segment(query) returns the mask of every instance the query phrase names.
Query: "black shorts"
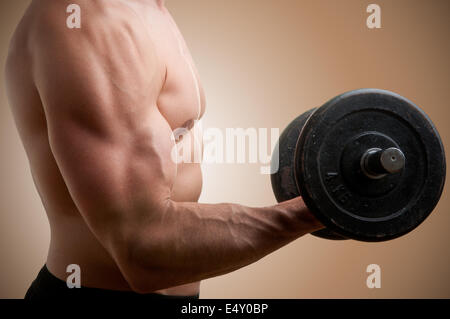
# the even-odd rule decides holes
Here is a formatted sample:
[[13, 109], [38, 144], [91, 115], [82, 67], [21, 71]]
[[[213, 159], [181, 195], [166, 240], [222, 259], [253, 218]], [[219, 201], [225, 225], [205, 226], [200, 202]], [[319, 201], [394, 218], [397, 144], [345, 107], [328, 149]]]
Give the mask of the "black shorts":
[[66, 282], [51, 274], [44, 264], [37, 277], [32, 283], [27, 292], [24, 299], [27, 300], [33, 300], [80, 299], [93, 300], [97, 298], [103, 299], [138, 300], [178, 299], [198, 299], [200, 295], [186, 296], [168, 296], [156, 293], [141, 294], [130, 291], [120, 291], [104, 289], [83, 287], [77, 288], [68, 288]]

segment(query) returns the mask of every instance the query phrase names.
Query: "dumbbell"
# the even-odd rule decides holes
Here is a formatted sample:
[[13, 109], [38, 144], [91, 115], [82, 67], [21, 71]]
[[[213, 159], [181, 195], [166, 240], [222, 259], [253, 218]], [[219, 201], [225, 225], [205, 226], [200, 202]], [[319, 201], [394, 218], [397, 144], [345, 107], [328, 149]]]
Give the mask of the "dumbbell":
[[271, 181], [273, 191], [278, 203], [301, 195], [308, 208], [326, 228], [311, 234], [322, 238], [338, 240], [347, 239], [376, 242], [390, 240], [401, 236], [413, 230], [425, 220], [437, 205], [444, 186], [446, 166], [444, 149], [438, 131], [423, 110], [407, 99], [395, 93], [377, 89], [359, 89], [342, 94], [330, 100], [322, 106], [305, 112], [292, 121], [280, 135], [273, 154]]

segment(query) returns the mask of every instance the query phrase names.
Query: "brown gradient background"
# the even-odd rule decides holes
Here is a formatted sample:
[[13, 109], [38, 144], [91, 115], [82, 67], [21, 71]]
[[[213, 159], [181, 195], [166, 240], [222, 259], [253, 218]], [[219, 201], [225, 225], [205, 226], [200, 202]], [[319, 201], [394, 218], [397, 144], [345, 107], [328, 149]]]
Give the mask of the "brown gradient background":
[[[208, 104], [204, 127], [284, 127], [297, 115], [347, 90], [365, 87], [388, 89], [410, 98], [427, 112], [437, 126], [448, 152], [450, 148], [450, 127], [448, 123], [450, 112], [450, 1], [412, 1], [256, 0], [168, 0], [167, 4], [185, 37], [195, 59], [207, 94]], [[256, 263], [227, 275], [203, 281], [201, 298], [450, 298], [450, 214], [449, 186], [448, 182], [441, 201], [431, 216], [414, 232], [393, 241], [381, 243], [366, 243], [353, 241], [337, 242], [318, 239], [308, 235], [277, 251]], [[49, 239], [49, 227], [29, 171], [26, 157], [16, 131], [5, 96], [2, 77], [0, 100], [0, 298], [21, 298], [45, 261]], [[259, 175], [259, 165], [204, 165], [205, 181], [201, 202], [233, 202], [255, 206], [275, 204], [268, 175]], [[3, 69], [10, 37], [29, 0], [7, 0], [0, 3], [0, 62]], [[382, 6], [382, 29], [370, 30], [365, 27], [367, 5], [373, 2]], [[382, 289], [367, 289], [365, 268], [372, 263], [380, 264], [382, 271]]]

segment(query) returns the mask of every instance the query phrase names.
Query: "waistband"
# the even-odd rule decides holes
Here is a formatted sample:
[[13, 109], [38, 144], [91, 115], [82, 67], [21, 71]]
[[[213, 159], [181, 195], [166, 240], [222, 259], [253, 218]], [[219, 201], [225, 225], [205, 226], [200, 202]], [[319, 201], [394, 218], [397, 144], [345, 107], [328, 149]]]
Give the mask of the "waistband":
[[98, 298], [105, 299], [136, 300], [154, 300], [169, 299], [182, 300], [199, 299], [199, 295], [185, 296], [179, 296], [165, 295], [154, 293], [141, 294], [131, 291], [123, 291], [95, 288], [81, 286], [80, 288], [68, 288], [66, 282], [58, 278], [51, 273], [45, 265], [44, 265], [26, 293], [25, 298], [27, 300], [43, 300], [66, 299], [93, 299]]

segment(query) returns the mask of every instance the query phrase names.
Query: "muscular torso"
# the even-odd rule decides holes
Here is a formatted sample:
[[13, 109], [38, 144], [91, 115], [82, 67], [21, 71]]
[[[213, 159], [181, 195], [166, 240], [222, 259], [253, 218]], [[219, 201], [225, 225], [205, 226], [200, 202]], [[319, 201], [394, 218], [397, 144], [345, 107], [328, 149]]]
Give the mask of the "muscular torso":
[[[130, 290], [129, 286], [112, 258], [91, 232], [73, 201], [53, 156], [48, 139], [46, 118], [39, 95], [29, 74], [30, 66], [30, 52], [25, 49], [33, 42], [29, 40], [33, 16], [33, 3], [20, 24], [13, 39], [14, 45], [25, 48], [12, 59], [14, 76], [21, 78], [20, 86], [12, 84], [7, 86], [8, 93], [14, 92], [13, 96], [21, 96], [10, 101], [16, 123], [28, 157], [34, 181], [45, 208], [51, 228], [51, 240], [47, 260], [47, 266], [51, 272], [64, 281], [67, 277], [66, 268], [68, 264], [78, 264], [81, 268], [81, 282], [83, 286], [120, 290]], [[157, 102], [158, 108], [173, 130], [183, 127], [187, 128], [193, 138], [198, 137], [197, 126], [192, 125], [204, 114], [205, 104], [204, 95], [191, 57], [180, 33], [169, 13], [164, 7], [155, 5], [153, 1], [109, 1], [98, 1], [95, 5], [82, 7], [82, 10], [92, 10], [107, 9], [112, 12], [103, 16], [102, 24], [105, 28], [123, 19], [136, 19], [135, 23], [139, 23], [147, 29], [149, 38], [155, 45], [156, 52], [160, 59], [163, 83]], [[197, 201], [200, 195], [202, 183], [200, 167], [199, 163], [180, 163], [177, 168], [177, 175], [172, 192], [172, 199], [176, 201]], [[199, 282], [158, 291], [163, 294], [180, 295], [196, 294], [199, 289]], [[187, 139], [183, 139], [178, 143], [185, 143]], [[117, 49], [126, 51], [126, 47]], [[89, 12], [81, 12], [87, 16]], [[107, 59], [108, 52], [104, 52]], [[193, 147], [192, 151], [199, 151]]]

